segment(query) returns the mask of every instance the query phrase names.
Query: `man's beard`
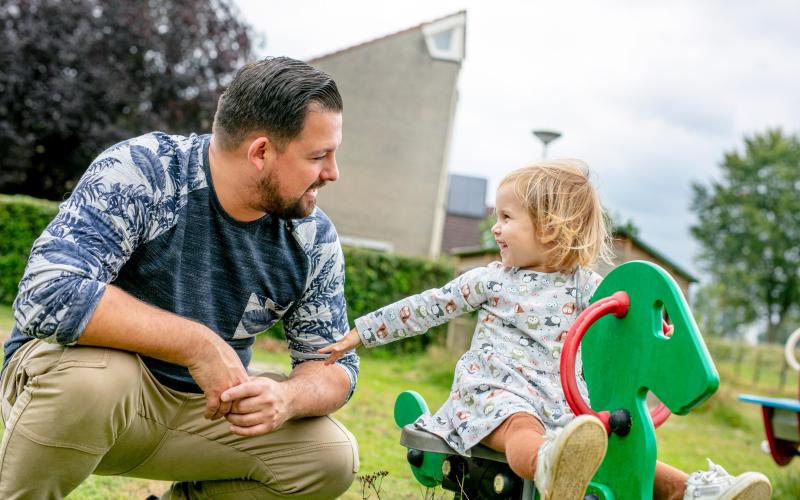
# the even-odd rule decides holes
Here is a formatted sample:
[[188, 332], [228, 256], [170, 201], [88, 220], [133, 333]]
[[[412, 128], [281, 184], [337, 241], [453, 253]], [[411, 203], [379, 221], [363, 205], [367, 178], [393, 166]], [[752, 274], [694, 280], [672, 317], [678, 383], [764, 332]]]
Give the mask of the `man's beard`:
[[[305, 191], [298, 199], [287, 199], [281, 196], [280, 191], [281, 191], [279, 182], [272, 174], [260, 181], [259, 186], [260, 200], [258, 208], [267, 213], [272, 214], [285, 219], [294, 219], [307, 217], [312, 213], [316, 205], [316, 200], [312, 199], [309, 201], [304, 199]], [[320, 188], [325, 185], [325, 181], [318, 181], [310, 186], [308, 189]]]

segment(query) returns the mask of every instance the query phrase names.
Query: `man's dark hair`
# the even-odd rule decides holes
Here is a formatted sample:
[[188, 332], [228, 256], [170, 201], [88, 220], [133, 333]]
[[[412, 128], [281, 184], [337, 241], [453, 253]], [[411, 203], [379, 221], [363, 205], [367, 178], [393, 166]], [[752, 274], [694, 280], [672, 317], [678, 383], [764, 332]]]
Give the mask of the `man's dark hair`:
[[239, 70], [234, 79], [220, 98], [214, 120], [213, 131], [223, 149], [231, 150], [237, 147], [250, 132], [264, 132], [281, 150], [302, 131], [309, 106], [314, 102], [326, 111], [342, 112], [343, 104], [336, 83], [328, 74], [301, 61], [285, 57], [270, 57], [248, 64]]

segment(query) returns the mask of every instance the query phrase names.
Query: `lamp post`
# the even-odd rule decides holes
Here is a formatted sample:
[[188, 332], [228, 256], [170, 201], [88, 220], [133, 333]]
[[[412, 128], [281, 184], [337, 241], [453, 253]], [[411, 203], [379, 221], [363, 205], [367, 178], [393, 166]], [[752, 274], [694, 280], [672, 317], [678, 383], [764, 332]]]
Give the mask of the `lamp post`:
[[542, 159], [546, 159], [547, 148], [549, 143], [559, 138], [562, 134], [559, 132], [548, 130], [533, 130], [533, 135], [537, 137], [543, 144]]

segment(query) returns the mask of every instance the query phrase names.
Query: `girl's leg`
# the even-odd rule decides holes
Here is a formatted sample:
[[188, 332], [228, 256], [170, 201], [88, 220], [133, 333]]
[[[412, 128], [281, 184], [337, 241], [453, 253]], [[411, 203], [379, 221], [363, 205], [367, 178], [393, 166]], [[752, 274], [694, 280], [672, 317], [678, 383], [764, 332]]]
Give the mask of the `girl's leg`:
[[515, 413], [505, 420], [495, 431], [482, 441], [485, 445], [504, 453], [512, 471], [524, 479], [535, 479], [537, 489], [542, 500], [561, 500], [567, 498], [582, 498], [587, 487], [604, 457], [607, 445], [607, 435], [602, 423], [594, 417], [583, 415], [575, 418], [563, 428], [545, 433], [543, 425], [537, 418], [525, 413]]
[[504, 422], [482, 441], [483, 444], [497, 451], [505, 453], [510, 467], [516, 474], [525, 479], [532, 480], [536, 469], [538, 450], [544, 439], [545, 430], [541, 422], [535, 417], [526, 413], [513, 413]]
[[653, 496], [654, 500], [678, 500], [683, 499], [688, 475], [682, 471], [663, 462], [657, 461], [656, 465]]

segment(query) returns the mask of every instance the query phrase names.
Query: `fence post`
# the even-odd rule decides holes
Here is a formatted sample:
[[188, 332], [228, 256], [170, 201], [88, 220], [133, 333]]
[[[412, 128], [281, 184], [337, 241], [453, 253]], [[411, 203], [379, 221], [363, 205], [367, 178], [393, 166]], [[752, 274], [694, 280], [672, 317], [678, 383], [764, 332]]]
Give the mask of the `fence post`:
[[761, 349], [756, 345], [756, 353], [755, 368], [753, 380], [753, 386], [757, 385], [760, 377], [761, 363]]
[[785, 385], [788, 369], [789, 368], [787, 360], [782, 356], [782, 365], [780, 373], [779, 382], [779, 390], [782, 391]]
[[744, 341], [740, 341], [737, 345], [737, 352], [735, 358], [735, 372], [738, 380], [741, 376], [741, 367], [744, 355], [745, 349], [745, 345]]

